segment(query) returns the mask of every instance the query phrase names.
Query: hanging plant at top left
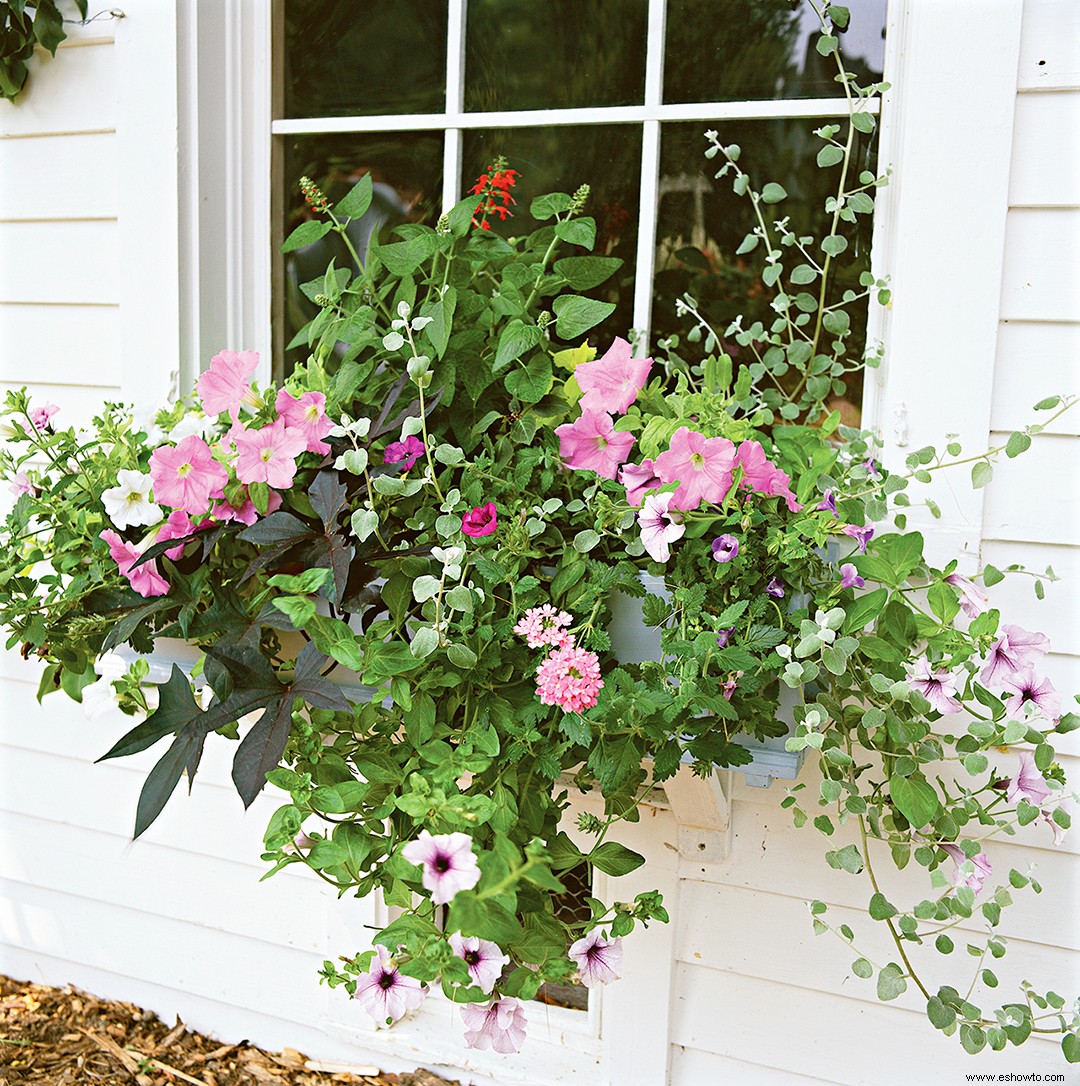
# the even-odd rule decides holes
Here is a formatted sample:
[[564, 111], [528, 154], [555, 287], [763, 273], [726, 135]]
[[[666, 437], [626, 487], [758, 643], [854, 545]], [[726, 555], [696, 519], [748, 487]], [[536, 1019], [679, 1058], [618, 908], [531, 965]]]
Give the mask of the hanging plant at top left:
[[[55, 0], [38, 0], [31, 2], [24, 0], [0, 0], [0, 93], [9, 100], [13, 101], [25, 85], [28, 74], [27, 62], [33, 54], [36, 45], [40, 45], [55, 56], [57, 47], [67, 36], [64, 29], [64, 19]], [[83, 20], [87, 19], [87, 0], [71, 0]]]

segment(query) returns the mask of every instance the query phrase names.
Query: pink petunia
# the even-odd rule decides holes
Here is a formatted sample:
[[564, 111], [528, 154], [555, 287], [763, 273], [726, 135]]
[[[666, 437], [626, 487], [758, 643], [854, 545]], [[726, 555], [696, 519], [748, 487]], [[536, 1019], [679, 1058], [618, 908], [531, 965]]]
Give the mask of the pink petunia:
[[250, 385], [250, 378], [257, 368], [259, 357], [258, 352], [250, 350], [243, 351], [223, 350], [212, 358], [209, 369], [203, 372], [196, 382], [196, 388], [202, 402], [203, 411], [210, 417], [239, 408], [242, 403], [255, 407], [261, 406]]
[[627, 459], [635, 440], [633, 434], [615, 432], [612, 417], [608, 413], [586, 409], [574, 423], [563, 424], [554, 430], [560, 440], [560, 455], [566, 465], [574, 470], [590, 470], [605, 478], [615, 479], [620, 465]]
[[25, 471], [20, 471], [14, 475], [9, 489], [11, 493], [17, 497], [25, 494], [36, 495], [36, 488]]
[[746, 440], [741, 443], [736, 451], [735, 466], [743, 468], [742, 485], [766, 496], [779, 496], [784, 498], [789, 511], [797, 513], [801, 508], [790, 488], [790, 477], [767, 458], [763, 448], [757, 441]]
[[413, 435], [409, 435], [402, 441], [389, 443], [385, 449], [383, 463], [389, 465], [399, 465], [401, 471], [406, 472], [412, 468], [417, 460], [424, 455], [426, 450], [423, 442]]
[[538, 667], [536, 693], [543, 704], [560, 706], [565, 712], [580, 712], [597, 704], [599, 690], [605, 685], [600, 676], [599, 660], [595, 653], [572, 646], [563, 646], [552, 651]]
[[467, 965], [471, 980], [485, 993], [491, 992], [510, 959], [496, 943], [473, 936], [465, 937], [458, 932], [449, 936], [449, 943], [456, 957], [461, 958]]
[[51, 418], [60, 411], [59, 407], [52, 403], [47, 403], [40, 407], [30, 409], [28, 413], [30, 420], [35, 428], [40, 431], [44, 430], [48, 425]]
[[145, 598], [169, 594], [170, 585], [156, 570], [156, 564], [152, 561], [143, 564], [134, 569], [131, 568], [140, 556], [139, 550], [131, 544], [126, 542], [113, 529], [106, 529], [98, 536], [109, 545], [110, 555], [117, 564], [120, 573], [127, 578], [132, 588]]
[[322, 440], [333, 428], [334, 424], [325, 414], [325, 395], [320, 392], [311, 391], [303, 393], [298, 400], [285, 389], [281, 389], [277, 394], [275, 406], [279, 416], [284, 419], [287, 426], [301, 430], [307, 438], [307, 451], [325, 455], [331, 451], [329, 444]]
[[1041, 806], [1053, 793], [1045, 778], [1036, 766], [1033, 751], [1021, 751], [1017, 753], [1019, 763], [1016, 775], [1008, 781], [1007, 796], [1008, 802], [1015, 803], [1024, 798], [1034, 806]]
[[494, 503], [489, 503], [474, 508], [462, 516], [462, 532], [474, 539], [492, 534], [497, 530], [497, 509]]
[[423, 867], [422, 883], [431, 893], [431, 899], [434, 904], [448, 904], [460, 891], [472, 889], [480, 879], [481, 874], [470, 836], [459, 832], [432, 836], [427, 830], [423, 830], [417, 839], [406, 844], [400, 852], [408, 862]]
[[1004, 679], [1005, 686], [1017, 695], [1015, 699], [1010, 698], [1010, 710], [1019, 712], [1031, 704], [1048, 719], [1055, 721], [1061, 716], [1061, 696], [1054, 688], [1048, 677], [1038, 672], [1030, 663], [1023, 670]]
[[960, 591], [960, 607], [968, 617], [974, 618], [989, 609], [989, 601], [984, 592], [967, 577], [954, 573], [943, 578], [945, 582]]
[[670, 558], [670, 544], [682, 537], [686, 529], [678, 513], [669, 510], [675, 494], [669, 492], [660, 494], [647, 496], [638, 514], [638, 519], [641, 542], [654, 561], [664, 563]]
[[518, 1052], [525, 1040], [527, 1021], [522, 1004], [512, 996], [495, 999], [488, 1007], [475, 1003], [469, 1003], [461, 1005], [461, 1014], [466, 1026], [465, 1039], [467, 1047], [483, 1050], [490, 1048], [499, 1053], [506, 1054]]
[[[977, 894], [981, 891], [985, 879], [992, 874], [992, 865], [986, 853], [982, 851], [973, 857], [968, 858], [960, 846], [950, 843], [942, 843], [939, 847], [953, 859], [954, 865], [951, 882], [955, 886], [967, 886]], [[969, 862], [971, 866], [970, 872], [965, 871], [963, 866]]]
[[979, 677], [985, 685], [994, 685], [1006, 683], [1033, 662], [1033, 658], [1044, 655], [1049, 649], [1050, 644], [1045, 635], [1027, 631], [1015, 625], [1006, 624], [1001, 627], [998, 639], [991, 648]]
[[429, 991], [418, 979], [401, 973], [397, 968], [388, 950], [380, 945], [376, 945], [377, 957], [369, 971], [360, 975], [353, 998], [359, 1002], [377, 1024], [384, 1024], [388, 1021], [397, 1021], [410, 1011], [418, 1009]]
[[228, 478], [228, 471], [215, 460], [208, 445], [198, 436], [192, 435], [185, 438], [176, 446], [161, 446], [150, 457], [150, 474], [156, 501], [160, 504], [182, 509], [189, 515], [197, 515], [209, 511], [212, 498], [220, 497]]
[[601, 357], [591, 362], [579, 363], [575, 369], [574, 375], [583, 394], [580, 401], [581, 410], [621, 414], [625, 412], [646, 382], [653, 363], [651, 358], [631, 359], [632, 348], [625, 339], [617, 337], [607, 352]]
[[568, 955], [578, 967], [582, 983], [588, 988], [596, 984], [607, 984], [620, 978], [620, 972], [622, 961], [622, 942], [620, 938], [606, 939], [598, 928], [595, 928], [571, 945], [568, 951]]
[[645, 459], [639, 466], [628, 462], [619, 469], [618, 480], [627, 488], [626, 499], [631, 506], [640, 507], [643, 501], [646, 491], [661, 486], [662, 482], [655, 472], [654, 464], [651, 459]]
[[[187, 514], [182, 510], [174, 510], [167, 519], [157, 531], [155, 542], [160, 542], [183, 537], [190, 535], [196, 531], [196, 527]], [[175, 547], [169, 549], [164, 552], [169, 559], [175, 561], [182, 557], [186, 544], [180, 544]]]
[[236, 471], [238, 479], [245, 484], [263, 482], [275, 489], [288, 489], [292, 484], [296, 469], [296, 457], [307, 449], [308, 440], [304, 432], [297, 428], [287, 426], [283, 418], [278, 418], [273, 423], [258, 430], [247, 430], [235, 436], [237, 455]]
[[[251, 527], [258, 519], [259, 514], [251, 498], [246, 496], [245, 489], [245, 499], [239, 506], [231, 504], [224, 498], [212, 506], [211, 513], [215, 519], [222, 522], [236, 521]], [[267, 510], [267, 515], [274, 512], [282, 506], [282, 497], [277, 491], [271, 490], [268, 495]]]
[[933, 710], [943, 715], [949, 715], [962, 711], [962, 705], [956, 697], [957, 685], [956, 677], [946, 670], [932, 670], [929, 660], [924, 655], [916, 661], [912, 671], [908, 671], [907, 678], [909, 687], [923, 696], [930, 704]]
[[671, 500], [671, 507], [691, 512], [704, 503], [721, 504], [731, 487], [736, 451], [732, 442], [724, 438], [709, 438], [684, 426], [678, 429], [672, 437], [668, 448], [655, 459], [655, 468], [663, 483], [680, 483]]

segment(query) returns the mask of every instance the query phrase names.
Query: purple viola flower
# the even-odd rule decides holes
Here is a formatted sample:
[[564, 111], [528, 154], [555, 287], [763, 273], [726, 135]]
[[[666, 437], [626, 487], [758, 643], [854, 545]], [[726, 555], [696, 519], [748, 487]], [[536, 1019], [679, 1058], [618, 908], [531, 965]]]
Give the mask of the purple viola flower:
[[874, 528], [870, 526], [847, 525], [841, 531], [858, 542], [860, 554], [866, 552], [867, 544], [874, 534]]
[[785, 597], [785, 592], [783, 583], [780, 578], [775, 577], [770, 580], [765, 589], [766, 594], [773, 598], [779, 599]]
[[400, 974], [387, 948], [376, 945], [377, 958], [368, 972], [360, 975], [353, 998], [357, 999], [377, 1024], [385, 1024], [388, 1020], [397, 1021], [409, 1011], [417, 1009], [427, 994], [427, 989], [418, 979]]
[[449, 936], [449, 943], [455, 955], [465, 961], [472, 981], [485, 993], [491, 993], [504, 968], [511, 960], [496, 943], [473, 936], [465, 937], [457, 932]]
[[598, 983], [607, 984], [619, 978], [622, 961], [622, 938], [605, 939], [599, 929], [594, 929], [570, 946], [568, 955], [578, 967], [582, 983], [588, 987]]
[[1007, 798], [1010, 803], [1014, 803], [1021, 799], [1025, 799], [1034, 806], [1038, 807], [1053, 794], [1045, 778], [1036, 766], [1033, 751], [1019, 751], [1018, 755], [1019, 765], [1016, 775], [1008, 781]]
[[1015, 625], [1007, 624], [1002, 626], [998, 639], [991, 648], [987, 656], [985, 665], [979, 676], [981, 681], [988, 686], [1006, 683], [1033, 662], [1033, 657], [1044, 655], [1051, 645], [1045, 635], [1027, 631]]
[[738, 679], [743, 674], [741, 671], [731, 676], [722, 684], [721, 691], [726, 701], [730, 701], [734, 693], [738, 686]]
[[989, 607], [989, 600], [978, 586], [969, 579], [959, 574], [954, 573], [944, 577], [946, 583], [960, 591], [960, 607], [968, 617], [973, 618], [986, 611]]
[[877, 469], [875, 459], [871, 457], [864, 461], [862, 465], [866, 470], [869, 476], [876, 478], [880, 477], [880, 473]]
[[1059, 720], [1061, 708], [1061, 696], [1054, 688], [1048, 677], [1037, 672], [1030, 664], [1021, 671], [1004, 679], [1006, 687], [1015, 692], [1018, 696], [1013, 707], [1017, 711], [1021, 711], [1029, 704], [1033, 705], [1047, 718], [1054, 721]]
[[424, 455], [426, 450], [424, 443], [414, 436], [409, 434], [403, 441], [389, 443], [384, 452], [384, 464], [400, 465], [403, 472], [410, 470], [420, 456]]
[[836, 506], [834, 494], [832, 489], [826, 489], [824, 493], [824, 498], [816, 505], [816, 510], [821, 511], [828, 511], [839, 520], [839, 515]]
[[956, 697], [957, 679], [947, 670], [933, 670], [927, 658], [924, 656], [915, 662], [914, 669], [906, 674], [909, 687], [923, 696], [930, 704], [933, 710], [943, 715], [949, 715], [962, 711], [962, 705]]
[[472, 889], [482, 876], [472, 846], [472, 838], [467, 834], [457, 832], [444, 835], [432, 835], [426, 830], [422, 830], [418, 839], [405, 845], [401, 851], [406, 861], [423, 867], [422, 884], [433, 893], [431, 899], [435, 904], [448, 904], [459, 891]]
[[[950, 843], [942, 843], [940, 847], [953, 859], [954, 867], [951, 880], [954, 886], [966, 886], [970, 888], [977, 894], [981, 891], [985, 879], [992, 874], [992, 864], [984, 851], [973, 857], [967, 857], [960, 846]], [[972, 868], [971, 873], [964, 873], [961, 866], [970, 861]]]
[[719, 631], [716, 638], [716, 643], [719, 648], [724, 648], [728, 643], [734, 632], [734, 627], [729, 627]]
[[865, 586], [865, 579], [858, 575], [858, 571], [854, 565], [850, 563], [844, 563], [840, 566], [841, 578], [841, 588], [861, 588]]
[[712, 540], [712, 551], [714, 559], [719, 563], [726, 563], [732, 560], [739, 553], [739, 544], [736, 538], [729, 534], [724, 534]]
[[469, 1003], [461, 1005], [461, 1014], [466, 1026], [465, 1039], [467, 1047], [483, 1050], [490, 1048], [497, 1052], [505, 1054], [518, 1052], [525, 1041], [527, 1021], [522, 1004], [512, 996], [495, 999], [486, 1007], [477, 1003]]

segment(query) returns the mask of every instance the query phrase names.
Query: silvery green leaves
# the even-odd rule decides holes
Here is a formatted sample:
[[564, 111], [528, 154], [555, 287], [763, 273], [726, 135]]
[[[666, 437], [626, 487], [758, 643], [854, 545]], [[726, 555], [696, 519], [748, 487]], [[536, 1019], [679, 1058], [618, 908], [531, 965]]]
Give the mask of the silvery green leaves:
[[843, 608], [837, 607], [825, 612], [819, 610], [813, 619], [803, 619], [800, 628], [800, 638], [794, 650], [795, 656], [800, 660], [820, 653], [822, 663], [832, 674], [839, 675], [845, 671], [850, 658], [860, 645], [854, 637], [837, 635], [847, 616]]

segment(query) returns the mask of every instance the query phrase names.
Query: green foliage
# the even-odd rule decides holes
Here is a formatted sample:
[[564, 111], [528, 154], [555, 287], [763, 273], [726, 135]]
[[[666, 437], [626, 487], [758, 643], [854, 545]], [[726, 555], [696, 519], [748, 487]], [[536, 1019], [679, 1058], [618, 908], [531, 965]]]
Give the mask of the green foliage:
[[[55, 57], [57, 46], [68, 37], [64, 29], [66, 0], [4, 0], [0, 5], [0, 95], [13, 102], [24, 87], [28, 74], [27, 63], [38, 45]], [[87, 19], [87, 0], [71, 0], [71, 4], [83, 21]]]

